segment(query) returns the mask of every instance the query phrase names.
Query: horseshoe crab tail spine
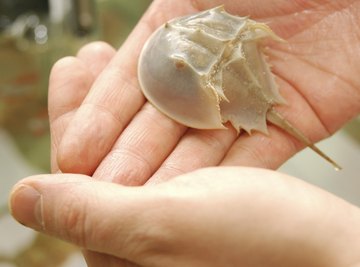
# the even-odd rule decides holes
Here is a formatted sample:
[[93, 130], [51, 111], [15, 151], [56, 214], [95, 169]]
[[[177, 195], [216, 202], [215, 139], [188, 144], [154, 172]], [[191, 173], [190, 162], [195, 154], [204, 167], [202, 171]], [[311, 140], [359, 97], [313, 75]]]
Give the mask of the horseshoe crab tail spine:
[[273, 109], [270, 109], [267, 115], [267, 118], [270, 122], [279, 127], [302, 142], [316, 153], [330, 163], [334, 168], [334, 169], [338, 171], [342, 169], [342, 167], [340, 166], [333, 160], [323, 152], [308, 139], [301, 131], [296, 128], [279, 113]]

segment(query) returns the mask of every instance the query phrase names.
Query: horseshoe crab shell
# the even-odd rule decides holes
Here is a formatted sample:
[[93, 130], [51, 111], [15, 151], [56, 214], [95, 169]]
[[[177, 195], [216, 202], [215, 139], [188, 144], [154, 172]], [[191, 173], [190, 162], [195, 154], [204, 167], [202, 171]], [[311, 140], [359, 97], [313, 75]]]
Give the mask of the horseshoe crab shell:
[[270, 38], [278, 41], [283, 40], [275, 35], [266, 24], [259, 23], [246, 17], [241, 17], [230, 15], [220, 6], [200, 13], [171, 20], [155, 31], [144, 46], [139, 59], [138, 75], [141, 88], [146, 98], [158, 109], [171, 118], [189, 127], [201, 129], [220, 129], [225, 128], [223, 123], [230, 122], [236, 130], [243, 129], [249, 133], [254, 130], [267, 133], [266, 119], [271, 121], [299, 139], [333, 164], [338, 168], [336, 164], [319, 150], [299, 131], [272, 109], [274, 105], [286, 103], [279, 93], [272, 73], [264, 55], [261, 41], [265, 38]]
[[221, 6], [197, 14], [172, 20], [158, 29], [144, 46], [139, 63], [139, 79], [144, 95], [161, 111], [178, 122], [193, 128], [206, 129], [224, 128], [223, 123], [230, 121], [236, 130], [242, 128], [249, 132], [255, 129], [266, 133], [266, 114], [271, 105], [284, 103], [278, 91], [269, 67], [261, 50], [259, 41], [265, 37], [279, 38], [264, 24], [258, 23], [245, 17], [230, 16]]

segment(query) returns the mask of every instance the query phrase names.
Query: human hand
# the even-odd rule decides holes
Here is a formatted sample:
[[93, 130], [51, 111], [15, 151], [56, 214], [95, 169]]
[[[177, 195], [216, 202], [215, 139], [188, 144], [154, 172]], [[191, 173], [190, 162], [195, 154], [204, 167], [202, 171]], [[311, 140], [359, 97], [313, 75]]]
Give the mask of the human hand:
[[[230, 14], [249, 15], [254, 19], [266, 21], [277, 34], [287, 40], [287, 44], [271, 43], [267, 51], [282, 94], [289, 103], [287, 107], [277, 107], [282, 114], [314, 142], [328, 136], [360, 112], [360, 97], [359, 58], [360, 53], [358, 24], [360, 8], [359, 1], [318, 1], [304, 2], [279, 0], [275, 1], [227, 1], [172, 1], [158, 0], [153, 3], [132, 34], [106, 67], [96, 65], [97, 56], [92, 59], [88, 54], [86, 64], [95, 67], [95, 71], [89, 72], [84, 64], [70, 64], [65, 67], [55, 66], [50, 84], [50, 110], [54, 157], [54, 170], [59, 166], [62, 171], [89, 174], [96, 178], [105, 177], [111, 181], [126, 184], [143, 184], [149, 180], [160, 181], [202, 167], [220, 165], [242, 165], [263, 167], [275, 169], [303, 146], [298, 141], [274, 126], [269, 127], [270, 136], [259, 134], [237, 136], [233, 129], [208, 131], [187, 128], [174, 122], [160, 113], [143, 98], [137, 80], [136, 67], [139, 53], [146, 39], [159, 25], [174, 17], [192, 13], [224, 3]], [[106, 63], [114, 52], [106, 54]]]
[[86, 176], [69, 174], [45, 175], [25, 179], [14, 187], [10, 202], [13, 216], [20, 222], [39, 231], [68, 241], [87, 249], [87, 259], [90, 267], [106, 266], [167, 267], [193, 267], [244, 266], [249, 267], [280, 266], [335, 267], [342, 266], [351, 267], [360, 266], [360, 209], [324, 191], [292, 177], [268, 170], [236, 167], [218, 167], [195, 171], [175, 178], [170, 181], [150, 186], [134, 187], [127, 187], [112, 183], [97, 181]]
[[[143, 99], [138, 87], [136, 75], [136, 64], [138, 55], [145, 40], [155, 28], [167, 20], [176, 16], [187, 14], [218, 5], [221, 1], [182, 1], [181, 4], [169, 1], [155, 1], [134, 32], [107, 67], [105, 66], [115, 52], [98, 43], [99, 53], [91, 54], [91, 45], [84, 48], [80, 53], [78, 59], [60, 62], [54, 69], [50, 86], [50, 108], [53, 149], [53, 170], [57, 170], [57, 163], [63, 171], [91, 174], [96, 178], [103, 179], [125, 184], [143, 184], [151, 177], [152, 181], [165, 180], [182, 173], [205, 166], [218, 165], [244, 165], [276, 168], [301, 147], [299, 143], [278, 129], [271, 126], [269, 137], [258, 134], [237, 137], [233, 131], [202, 131], [186, 128], [173, 122], [159, 113]], [[359, 112], [359, 80], [357, 76], [358, 69], [357, 22], [358, 5], [356, 1], [343, 1], [339, 3], [327, 3], [323, 1], [311, 2], [312, 6], [294, 6], [299, 2], [279, 1], [258, 4], [254, 1], [242, 2], [229, 1], [225, 6], [229, 12], [241, 15], [251, 14], [252, 18], [267, 21], [277, 34], [288, 40], [288, 44], [272, 44], [268, 52], [278, 78], [282, 93], [289, 103], [289, 107], [278, 108], [290, 121], [314, 141], [323, 138], [337, 129], [348, 120]], [[89, 254], [94, 263], [99, 257]]]

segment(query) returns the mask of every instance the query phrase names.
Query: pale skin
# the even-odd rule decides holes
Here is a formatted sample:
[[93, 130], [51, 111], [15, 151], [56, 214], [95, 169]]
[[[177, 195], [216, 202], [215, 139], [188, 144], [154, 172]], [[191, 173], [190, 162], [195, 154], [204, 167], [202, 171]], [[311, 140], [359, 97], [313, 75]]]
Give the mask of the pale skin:
[[[130, 187], [91, 179], [87, 176], [70, 174], [44, 175], [25, 179], [16, 186], [12, 194], [11, 202], [14, 217], [22, 223], [37, 230], [68, 241], [87, 249], [84, 253], [89, 267], [118, 266], [125, 267], [217, 267], [221, 266], [234, 267], [316, 267], [360, 267], [360, 212], [358, 208], [328, 193], [295, 178], [268, 170], [240, 167], [216, 167], [198, 170], [152, 186]], [[42, 195], [36, 209], [43, 212], [35, 219], [31, 200]], [[31, 187], [37, 190], [26, 198], [26, 190]]]
[[[159, 0], [154, 2], [124, 45], [116, 52], [110, 47], [102, 43], [91, 44], [81, 49], [76, 57], [62, 59], [54, 67], [50, 79], [49, 106], [52, 140], [52, 172], [62, 171], [90, 175], [98, 181], [91, 180], [86, 176], [58, 174], [47, 178], [27, 178], [15, 186], [10, 202], [14, 217], [26, 225], [82, 246], [89, 266], [265, 266], [331, 266], [356, 266], [360, 264], [360, 209], [321, 190], [295, 179], [275, 172], [258, 169], [220, 167], [191, 172], [204, 167], [213, 166], [239, 165], [274, 169], [303, 147], [296, 140], [274, 126], [269, 127], [270, 136], [259, 134], [237, 136], [234, 130], [203, 131], [187, 128], [170, 120], [145, 101], [139, 89], [136, 74], [137, 59], [144, 42], [154, 29], [171, 18], [209, 8], [223, 3], [230, 13], [244, 15], [267, 22], [278, 35], [287, 40], [285, 44], [269, 44], [268, 54], [282, 94], [290, 105], [277, 109], [314, 142], [328, 136], [360, 112], [360, 67], [359, 24], [360, 1], [259, 1], [171, 1]], [[35, 188], [42, 201], [42, 228], [32, 220], [33, 209], [24, 195], [24, 188]], [[106, 181], [127, 185], [153, 184], [153, 186], [131, 188], [103, 182]]]

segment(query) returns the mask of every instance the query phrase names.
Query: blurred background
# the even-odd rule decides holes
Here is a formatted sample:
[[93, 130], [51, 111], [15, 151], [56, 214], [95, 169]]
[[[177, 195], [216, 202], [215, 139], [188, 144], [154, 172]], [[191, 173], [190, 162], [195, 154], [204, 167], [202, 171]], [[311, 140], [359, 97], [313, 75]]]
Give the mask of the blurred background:
[[74, 247], [54, 239], [38, 234], [18, 224], [9, 216], [7, 206], [8, 193], [13, 184], [22, 177], [37, 173], [49, 172], [49, 161], [50, 143], [47, 113], [47, 95], [48, 77], [52, 64], [61, 57], [69, 55], [74, 55], [81, 46], [93, 40], [103, 40], [118, 48], [135, 25], [150, 3], [151, 0], [0, 0], [0, 267], [77, 267], [86, 266], [82, 258]]
[[[48, 78], [51, 66], [59, 58], [68, 55], [74, 55], [82, 45], [93, 40], [104, 40], [115, 47], [119, 47], [150, 3], [151, 0], [0, 0], [0, 267], [73, 267], [86, 266], [77, 249], [60, 241], [36, 233], [16, 223], [8, 213], [7, 204], [8, 193], [13, 184], [20, 179], [31, 174], [49, 172], [49, 161], [50, 143], [47, 113], [47, 92]], [[343, 166], [344, 170], [337, 172], [328, 164], [307, 148], [282, 166], [280, 170], [317, 185], [355, 204], [360, 206], [360, 119], [355, 119], [332, 137], [320, 143], [320, 148]]]

